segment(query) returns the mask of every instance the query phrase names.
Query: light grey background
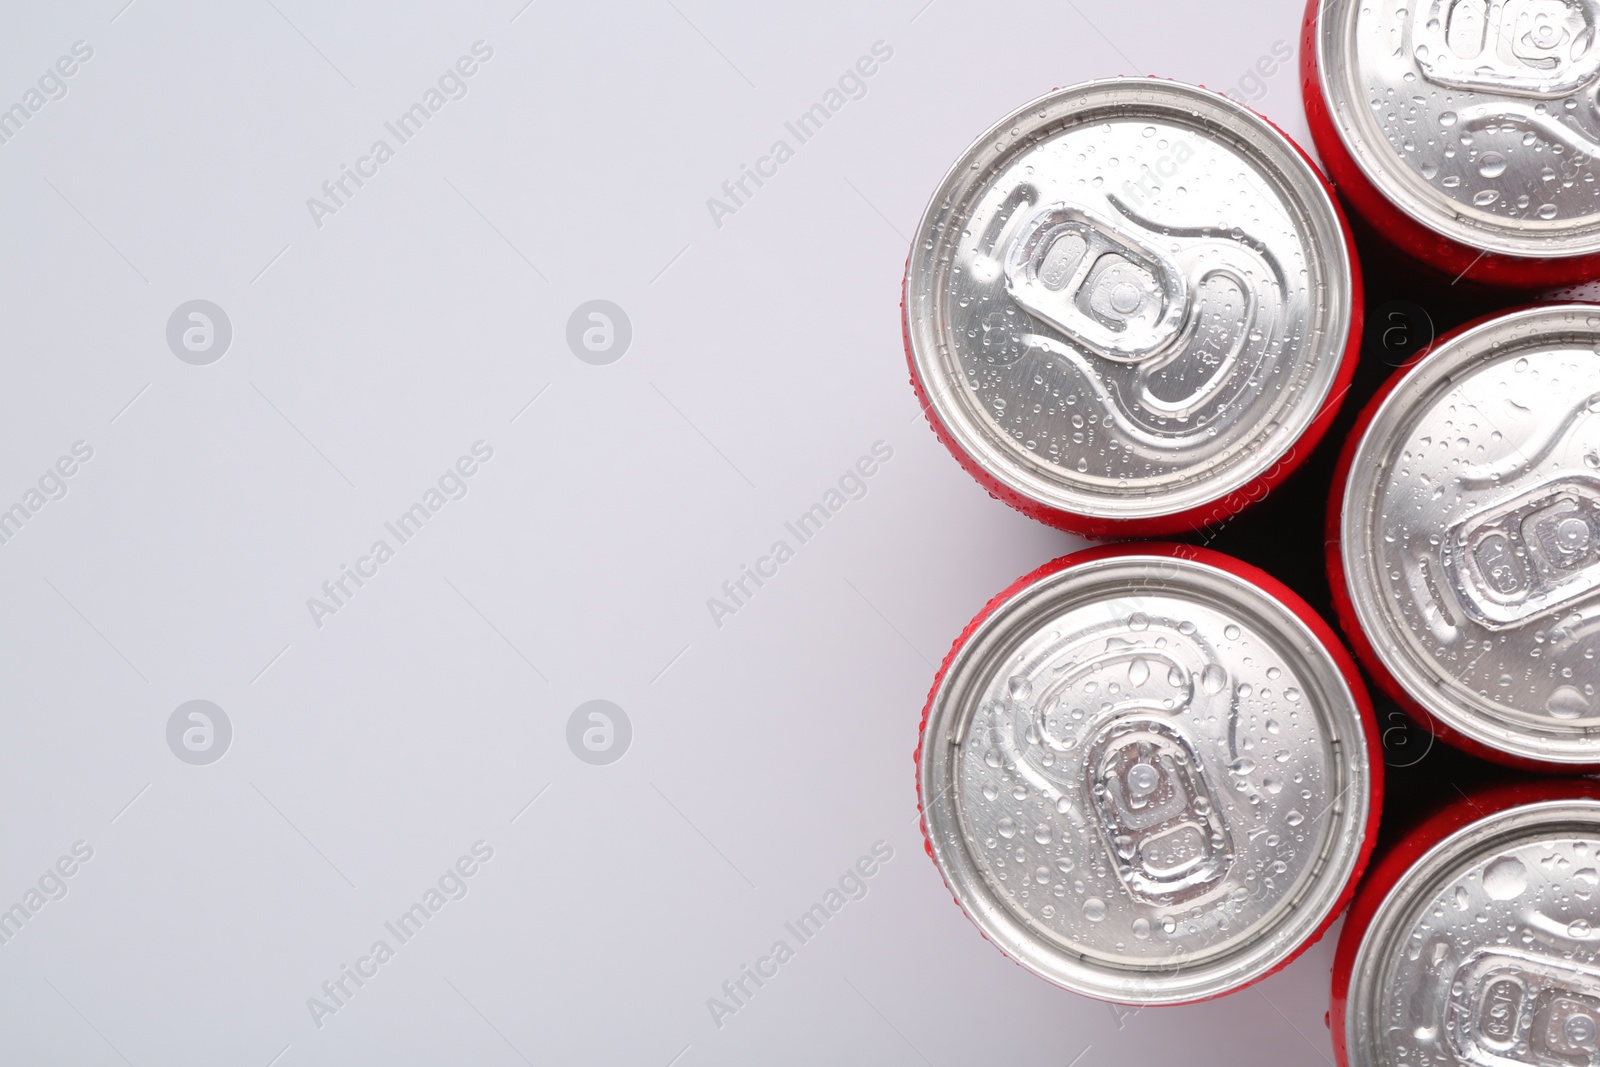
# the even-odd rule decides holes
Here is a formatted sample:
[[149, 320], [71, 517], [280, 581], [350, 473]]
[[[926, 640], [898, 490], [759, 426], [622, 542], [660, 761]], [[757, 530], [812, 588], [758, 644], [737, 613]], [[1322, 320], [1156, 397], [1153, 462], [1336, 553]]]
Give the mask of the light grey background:
[[[317, 4], [302, 0], [73, 2], [7, 7], [0, 43], [0, 108], [19, 102], [79, 40], [93, 53], [0, 149], [1, 510], [18, 503], [79, 440], [94, 454], [1, 548], [0, 910], [64, 884], [0, 949], [0, 1063], [76, 1065], [1053, 1063], [1321, 1063], [1331, 940], [1256, 989], [1203, 1006], [1127, 1013], [1059, 991], [1008, 962], [961, 916], [921, 848], [910, 759], [933, 664], [984, 600], [1022, 572], [1079, 544], [990, 501], [932, 438], [907, 387], [897, 308], [908, 237], [946, 165], [989, 123], [1044, 90], [1093, 77], [1151, 72], [1232, 90], [1304, 140], [1296, 73], [1264, 58], [1298, 37], [1299, 3], [892, 1], [777, 5], [684, 0]], [[609, 366], [582, 362], [566, 345], [568, 315], [597, 298], [626, 310], [632, 345]], [[191, 366], [167, 347], [168, 316], [197, 298], [225, 309], [233, 338], [221, 360]], [[591, 699], [625, 709], [633, 737], [622, 759], [594, 766], [568, 749], [568, 717]], [[222, 759], [195, 766], [168, 749], [168, 718], [191, 699], [223, 708], [233, 735]], [[479, 440], [494, 454], [406, 545], [384, 530]], [[785, 930], [880, 840], [894, 855], [808, 944]], [[384, 929], [480, 840], [494, 853], [406, 945]], [[480, 40], [494, 53], [407, 144], [384, 129]], [[806, 545], [785, 531], [879, 440], [894, 454]], [[893, 53], [807, 144], [785, 129], [878, 42]], [[306, 604], [381, 537], [396, 554], [319, 628]], [[706, 602], [782, 537], [796, 552], [736, 613], [714, 620]], [[719, 1028], [706, 1002], [782, 938], [795, 954]], [[306, 1002], [383, 937], [396, 954], [318, 1027]], [[382, 137], [396, 154], [318, 226], [306, 202]], [[795, 154], [734, 213], [715, 220], [706, 202], [783, 138]], [[79, 841], [94, 854], [59, 883], [45, 873]]]

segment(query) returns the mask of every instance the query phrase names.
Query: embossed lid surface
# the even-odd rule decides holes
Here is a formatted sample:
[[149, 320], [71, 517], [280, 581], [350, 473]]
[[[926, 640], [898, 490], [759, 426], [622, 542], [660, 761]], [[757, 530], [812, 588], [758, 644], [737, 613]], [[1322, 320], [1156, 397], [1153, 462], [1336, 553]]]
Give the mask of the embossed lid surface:
[[1580, 0], [1331, 0], [1319, 9], [1315, 47], [1321, 88], [1339, 137], [1368, 180], [1408, 217], [1464, 245], [1510, 255], [1551, 257], [1600, 252], [1600, 186], [1592, 159], [1600, 152], [1600, 41], [1600, 1]]
[[1340, 554], [1352, 607], [1375, 654], [1407, 694], [1440, 722], [1468, 738], [1514, 757], [1568, 765], [1600, 763], [1600, 661], [1600, 343], [1600, 306], [1569, 304], [1524, 309], [1484, 322], [1448, 340], [1417, 364], [1381, 402], [1354, 453], [1340, 516]]
[[1218, 565], [1129, 549], [1064, 566], [1033, 581], [982, 621], [952, 657], [930, 703], [919, 768], [928, 837], [936, 861], [965, 910], [993, 941], [1025, 966], [1070, 989], [1125, 1003], [1164, 1003], [1200, 999], [1246, 984], [1292, 956], [1325, 921], [1359, 862], [1370, 813], [1371, 770], [1359, 705], [1337, 663], [1296, 612], [1260, 588]]
[[1600, 1060], [1600, 800], [1575, 799], [1543, 802], [1497, 812], [1438, 842], [1401, 876], [1373, 916], [1354, 959], [1344, 1016], [1345, 1046], [1352, 1067], [1580, 1067]]
[[1349, 339], [1354, 270], [1337, 212], [1319, 175], [1282, 134], [1245, 108], [1204, 89], [1149, 79], [1117, 79], [1063, 89], [1022, 108], [983, 136], [952, 168], [930, 203], [914, 242], [906, 279], [906, 334], [914, 368], [929, 405], [960, 451], [1012, 493], [1068, 514], [1126, 521], [1180, 514], [1221, 500], [1284, 462], [1331, 398]]

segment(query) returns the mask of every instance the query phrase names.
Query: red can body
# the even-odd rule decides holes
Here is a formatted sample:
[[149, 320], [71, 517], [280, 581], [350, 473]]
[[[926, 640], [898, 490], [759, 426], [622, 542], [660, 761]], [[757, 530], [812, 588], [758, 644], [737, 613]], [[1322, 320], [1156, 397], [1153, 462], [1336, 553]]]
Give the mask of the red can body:
[[[924, 713], [915, 760], [924, 840], [954, 899], [985, 936], [1024, 967], [1076, 992], [1113, 1002], [1155, 1005], [1197, 1002], [1237, 990], [1278, 971], [1319, 938], [1348, 902], [1376, 838], [1384, 772], [1375, 722], [1358, 670], [1329, 627], [1293, 592], [1255, 567], [1210, 550], [1177, 544], [1140, 543], [1095, 548], [1065, 556], [1025, 576], [993, 598], [962, 632], [937, 673]], [[1171, 839], [1188, 815], [1122, 833], [1102, 798], [1125, 787], [1159, 798], [1163, 747], [1190, 768], [1176, 771], [1177, 792], [1216, 798], [1192, 809], [1212, 816], [1213, 847], [1227, 853], [1214, 878], [1181, 888], [1151, 885], [1138, 871], [1139, 839]], [[1210, 909], [1243, 900], [1243, 886], [1254, 886], [1263, 912], [1232, 918], [1241, 949], [1208, 958], [1183, 959], [1186, 927], [1166, 916], [1185, 911], [1203, 925]], [[1068, 923], [1057, 933], [1092, 947], [1098, 937], [1120, 942], [1119, 911], [1136, 940], [1150, 947], [1147, 967], [1102, 965], [1039, 936], [1039, 924]], [[1120, 706], [1106, 704], [1076, 725], [1065, 720], [1076, 670]], [[1083, 905], [1090, 923], [1074, 927], [1065, 917], [1085, 897], [1047, 892], [1057, 867], [1082, 880], [1099, 867]], [[1010, 823], [1039, 827], [1033, 840], [1062, 842], [1064, 851], [1012, 857]], [[1000, 719], [1031, 715], [1027, 747], [983, 754], [992, 737], [1023, 735]], [[1000, 868], [1039, 873], [1020, 884], [1036, 893], [1018, 898], [985, 867], [1003, 852]], [[1280, 843], [1304, 863], [1276, 886], [1258, 872], [1276, 870]], [[1321, 782], [1341, 803], [1281, 789], [1290, 779]], [[1055, 797], [1025, 765], [1042, 753], [1048, 780], [1078, 783]], [[1202, 676], [1181, 647], [1192, 637], [1217, 657]], [[1201, 693], [1234, 702], [1234, 728], [1208, 710]], [[1261, 766], [1234, 758], [1232, 740], [1255, 744]], [[1123, 742], [1140, 762], [1098, 756]], [[1289, 803], [1324, 812], [1328, 823], [1308, 822]], [[1078, 626], [1103, 605], [1113, 614], [1085, 630]], [[1314, 750], [1317, 770], [1301, 778], [1301, 759]], [[1163, 695], [1179, 697], [1176, 706], [1150, 716]], [[1105, 857], [1124, 866], [1113, 878], [1104, 872]], [[1034, 788], [1049, 805], [1026, 810]], [[986, 829], [997, 815], [1004, 844]], [[1180, 952], [1181, 967], [1159, 953], [1165, 948]], [[1298, 725], [1288, 729], [1288, 709], [1299, 709]], [[1099, 784], [1087, 790], [1085, 771]]]
[[[1445, 334], [1391, 376], [1362, 410], [1345, 442], [1333, 478], [1325, 526], [1325, 562], [1338, 623], [1356, 655], [1380, 690], [1440, 739], [1472, 755], [1515, 769], [1557, 775], [1600, 770], [1600, 762], [1574, 755], [1541, 755], [1511, 750], [1483, 736], [1474, 736], [1442, 717], [1451, 709], [1441, 706], [1430, 710], [1424, 700], [1445, 700], [1433, 690], [1412, 690], [1402, 682], [1378, 646], [1382, 643], [1395, 644], [1381, 632], [1370, 632], [1364, 625], [1355, 602], [1364, 575], [1350, 573], [1343, 528], [1347, 504], [1360, 505], [1365, 498], [1354, 499], [1349, 495], [1357, 474], [1394, 463], [1400, 447], [1377, 448], [1357, 467], [1357, 455], [1381, 411], [1398, 391], [1401, 395], [1394, 405], [1407, 403], [1406, 388], [1414, 377], [1428, 374], [1448, 383], [1458, 364], [1470, 365], [1477, 349], [1492, 355], [1495, 345], [1483, 333], [1519, 318], [1538, 315], [1557, 316], [1568, 311], [1588, 317], [1600, 315], [1600, 305], [1567, 304], [1516, 308], [1475, 319]], [[1408, 417], [1404, 406], [1396, 406], [1384, 416], [1391, 427]], [[1449, 367], [1429, 365], [1450, 359]], [[1442, 526], [1435, 531], [1442, 539], [1446, 532]], [[1507, 485], [1503, 494], [1511, 494], [1514, 487]]]
[[[1185, 532], [1224, 521], [1271, 491], [1307, 457], [1335, 418], [1358, 359], [1362, 318], [1361, 273], [1346, 220], [1328, 183], [1306, 154], [1272, 123], [1218, 93], [1157, 79], [1115, 79], [1063, 89], [1008, 116], [958, 160], [929, 205], [908, 260], [902, 299], [903, 336], [913, 390], [936, 436], [991, 496], [1050, 526], [1092, 537], [1142, 537]], [[1239, 209], [1240, 197], [1224, 189], [1225, 175], [1252, 173], [1257, 228], [1217, 225]], [[1063, 164], [1071, 138], [1084, 142], [1085, 158], [1118, 164], [1085, 183], [1081, 163]], [[1287, 279], [1304, 269], [1310, 280], [1296, 286]]]
[[1351, 903], [1336, 948], [1332, 972], [1329, 1023], [1338, 1067], [1368, 1067], [1364, 1062], [1352, 1059], [1353, 1051], [1348, 1046], [1348, 1025], [1351, 1021], [1353, 989], [1359, 980], [1354, 971], [1358, 954], [1380, 907], [1389, 899], [1397, 884], [1423, 856], [1453, 835], [1491, 817], [1540, 802], [1579, 799], [1600, 800], [1600, 783], [1584, 779], [1536, 779], [1489, 787], [1447, 801], [1374, 858]]
[[[1320, 67], [1318, 40], [1321, 20], [1328, 17], [1329, 0], [1308, 0], [1300, 46], [1302, 94], [1312, 138], [1329, 178], [1343, 199], [1377, 234], [1407, 256], [1454, 281], [1465, 280], [1493, 286], [1529, 290], [1571, 285], [1600, 277], [1600, 252], [1565, 255], [1554, 249], [1517, 254], [1491, 250], [1447, 236], [1400, 207], [1380, 190], [1351, 151], [1326, 89], [1327, 73]], [[1439, 131], [1422, 130], [1418, 136], [1425, 138]]]

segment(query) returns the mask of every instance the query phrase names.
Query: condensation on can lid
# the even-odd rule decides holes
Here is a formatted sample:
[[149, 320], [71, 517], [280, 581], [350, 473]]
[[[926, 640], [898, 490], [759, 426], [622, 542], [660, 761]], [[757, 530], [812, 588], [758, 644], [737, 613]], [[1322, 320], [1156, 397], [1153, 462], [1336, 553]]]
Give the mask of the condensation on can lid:
[[1378, 406], [1354, 453], [1340, 516], [1340, 555], [1355, 616], [1378, 658], [1411, 698], [1442, 723], [1471, 740], [1518, 758], [1574, 766], [1600, 761], [1600, 436], [1600, 307], [1570, 304], [1529, 308], [1486, 321], [1448, 340], [1414, 366]]
[[1125, 520], [1174, 515], [1221, 500], [1281, 463], [1329, 400], [1348, 342], [1354, 271], [1337, 211], [1319, 175], [1284, 136], [1259, 117], [1214, 92], [1170, 82], [1116, 78], [1064, 89], [1025, 106], [992, 128], [959, 159], [937, 190], [917, 231], [908, 265], [905, 306], [907, 345], [934, 414], [966, 454], [993, 478], [1028, 499], [1071, 514]]
[[1472, 248], [1525, 257], [1575, 256], [1600, 251], [1600, 186], [1592, 160], [1600, 151], [1600, 40], [1600, 5], [1592, 0], [1447, 0], [1380, 4], [1354, 0], [1327, 0], [1318, 13], [1315, 44], [1321, 92], [1342, 143], [1370, 182], [1405, 214], [1435, 232]]
[[1132, 550], [1068, 565], [1029, 584], [982, 621], [955, 653], [930, 704], [918, 770], [931, 852], [960, 904], [989, 938], [1025, 967], [1071, 990], [1117, 1002], [1153, 1004], [1199, 1000], [1243, 986], [1293, 956], [1325, 922], [1360, 861], [1371, 809], [1371, 763], [1360, 708], [1338, 665], [1308, 626], [1283, 603], [1245, 579], [1210, 564]]
[[1374, 914], [1354, 958], [1344, 1015], [1345, 1045], [1351, 1067], [1395, 1067], [1461, 1063], [1497, 1067], [1522, 1064], [1552, 1067], [1596, 1063], [1600, 1054], [1600, 800], [1570, 799], [1539, 802], [1490, 814], [1438, 842], [1401, 875]]

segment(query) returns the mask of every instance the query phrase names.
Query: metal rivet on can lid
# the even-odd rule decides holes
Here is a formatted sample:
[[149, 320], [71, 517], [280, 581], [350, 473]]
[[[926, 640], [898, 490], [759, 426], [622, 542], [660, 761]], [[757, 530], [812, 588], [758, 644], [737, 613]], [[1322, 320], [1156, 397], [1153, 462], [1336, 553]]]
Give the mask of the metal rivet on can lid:
[[931, 700], [918, 764], [926, 827], [934, 858], [963, 908], [991, 940], [1026, 967], [1071, 990], [1126, 1003], [1175, 1003], [1213, 996], [1244, 985], [1289, 960], [1323, 926], [1360, 866], [1372, 817], [1372, 770], [1360, 702], [1336, 658], [1293, 608], [1226, 567], [1227, 558], [1185, 549], [1178, 555], [1132, 547], [1065, 561], [1035, 578], [984, 618], [953, 654]]
[[1600, 151], [1600, 42], [1600, 5], [1591, 0], [1444, 0], [1380, 4], [1343, 0], [1316, 4], [1315, 50], [1320, 90], [1340, 142], [1368, 181], [1404, 214], [1427, 229], [1471, 248], [1522, 257], [1569, 257], [1600, 253], [1600, 188], [1591, 161]]
[[1342, 1006], [1344, 1059], [1352, 1067], [1458, 1064], [1486, 1067], [1575, 1067], [1600, 1060], [1600, 874], [1600, 800], [1574, 796], [1495, 811], [1438, 841], [1396, 880], [1366, 926], [1350, 967], [1347, 996]]
[[1600, 471], [1600, 356], [1600, 306], [1568, 304], [1525, 309], [1486, 321], [1445, 341], [1413, 368], [1379, 404], [1354, 452], [1340, 510], [1340, 556], [1353, 612], [1379, 663], [1418, 706], [1457, 734], [1513, 758], [1567, 766], [1600, 764]]
[[950, 170], [923, 217], [908, 265], [905, 296], [906, 342], [919, 387], [948, 441], [974, 472], [1074, 528], [1073, 516], [1101, 523], [1146, 523], [1146, 531], [1186, 528], [1227, 516], [1206, 511], [1261, 477], [1285, 472], [1306, 450], [1296, 448], [1327, 407], [1349, 350], [1355, 268], [1335, 205], [1319, 175], [1282, 134], [1246, 109], [1212, 92], [1171, 82], [1118, 79], [1063, 89], [1022, 108], [981, 138]]

